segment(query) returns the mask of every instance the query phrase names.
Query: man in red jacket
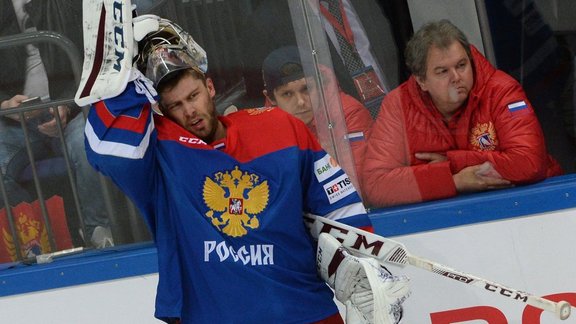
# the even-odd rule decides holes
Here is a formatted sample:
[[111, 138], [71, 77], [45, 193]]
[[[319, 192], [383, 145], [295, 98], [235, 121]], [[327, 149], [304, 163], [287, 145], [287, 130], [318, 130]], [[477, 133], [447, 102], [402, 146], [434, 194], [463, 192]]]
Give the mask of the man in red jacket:
[[[303, 121], [314, 134], [319, 135], [317, 125], [323, 123], [315, 121], [313, 107], [320, 106], [320, 92], [314, 86], [315, 82], [307, 82], [297, 47], [293, 46], [285, 46], [272, 51], [264, 60], [262, 70], [265, 88], [263, 92], [268, 104], [274, 105]], [[334, 116], [341, 103], [346, 130], [339, 130], [343, 135], [340, 140], [348, 140], [353, 157], [355, 170], [345, 170], [350, 175], [360, 176], [360, 167], [364, 158], [367, 136], [373, 121], [369, 111], [365, 106], [353, 97], [339, 89], [336, 78], [332, 70], [325, 66], [320, 66], [324, 84], [326, 105], [333, 115], [332, 121], [337, 120], [338, 116]], [[359, 188], [359, 184], [355, 183], [356, 188]]]
[[384, 100], [368, 141], [361, 178], [363, 182], [365, 200], [369, 205], [378, 207], [446, 198], [465, 192], [474, 192], [502, 188], [539, 181], [562, 173], [560, 166], [547, 152], [541, 128], [533, 109], [520, 84], [510, 76], [492, 66], [467, 39], [461, 31], [447, 20], [425, 24], [410, 40], [406, 49], [406, 62], [413, 75], [408, 80], [389, 94]]

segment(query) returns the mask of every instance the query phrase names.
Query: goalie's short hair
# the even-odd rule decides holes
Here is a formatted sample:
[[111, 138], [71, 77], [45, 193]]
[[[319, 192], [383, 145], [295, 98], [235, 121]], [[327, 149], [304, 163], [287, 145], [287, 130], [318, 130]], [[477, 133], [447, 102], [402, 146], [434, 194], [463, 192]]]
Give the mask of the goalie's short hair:
[[201, 80], [206, 86], [206, 75], [202, 71], [197, 68], [189, 68], [183, 69], [176, 70], [164, 76], [157, 85], [156, 88], [159, 94], [161, 94], [166, 90], [172, 89], [184, 76], [189, 75], [196, 79]]

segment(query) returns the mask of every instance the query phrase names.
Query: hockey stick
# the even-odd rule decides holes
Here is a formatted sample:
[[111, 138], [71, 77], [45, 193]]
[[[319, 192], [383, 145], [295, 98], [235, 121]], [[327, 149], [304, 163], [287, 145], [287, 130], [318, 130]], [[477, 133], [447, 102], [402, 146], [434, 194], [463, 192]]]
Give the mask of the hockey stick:
[[306, 216], [305, 219], [312, 235], [317, 239], [320, 233], [327, 233], [338, 239], [346, 248], [359, 254], [375, 258], [382, 263], [392, 263], [403, 267], [408, 264], [460, 282], [481, 288], [491, 292], [495, 292], [502, 296], [525, 303], [537, 308], [554, 313], [561, 320], [567, 319], [571, 312], [571, 305], [565, 301], [555, 302], [518, 290], [466, 273], [455, 270], [447, 266], [410, 254], [406, 249], [404, 245], [398, 242], [354, 227], [319, 216], [314, 217]]

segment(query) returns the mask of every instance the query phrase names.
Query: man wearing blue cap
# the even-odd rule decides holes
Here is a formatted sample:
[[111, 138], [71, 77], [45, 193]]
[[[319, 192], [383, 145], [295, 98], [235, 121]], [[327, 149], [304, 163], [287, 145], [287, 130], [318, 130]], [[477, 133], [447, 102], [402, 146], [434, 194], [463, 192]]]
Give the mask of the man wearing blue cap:
[[[307, 82], [298, 49], [294, 46], [286, 46], [274, 50], [265, 58], [262, 68], [263, 79], [265, 88], [263, 92], [268, 102], [291, 114], [304, 122], [313, 133], [317, 134], [317, 125], [314, 118], [314, 107], [319, 107], [319, 94], [316, 89], [314, 81]], [[336, 79], [331, 69], [321, 65], [320, 67], [324, 82], [323, 87], [327, 94], [326, 102], [331, 110], [341, 105], [344, 117], [347, 136], [344, 140], [348, 140], [353, 155], [356, 174], [360, 174], [360, 169], [364, 156], [366, 140], [373, 120], [368, 109], [361, 103], [353, 97], [345, 93], [338, 87]], [[330, 92], [336, 88], [336, 92]]]

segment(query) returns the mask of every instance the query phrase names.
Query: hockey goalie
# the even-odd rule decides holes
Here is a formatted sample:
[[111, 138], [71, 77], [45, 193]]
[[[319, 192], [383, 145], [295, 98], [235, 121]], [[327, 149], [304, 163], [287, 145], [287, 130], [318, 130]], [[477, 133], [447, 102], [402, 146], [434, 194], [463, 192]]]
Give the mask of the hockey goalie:
[[[186, 31], [171, 21], [152, 15], [134, 16], [129, 0], [84, 0], [84, 31], [85, 53], [84, 69], [76, 98], [78, 105], [91, 105], [85, 129], [87, 158], [96, 169], [112, 179], [136, 205], [153, 233], [158, 253], [159, 282], [157, 287], [155, 316], [168, 323], [343, 323], [333, 299], [333, 295], [346, 306], [346, 323], [396, 324], [402, 319], [402, 303], [409, 294], [407, 278], [392, 275], [384, 270], [375, 259], [353, 255], [332, 236], [322, 235], [313, 240], [305, 225], [304, 214], [325, 216], [336, 221], [359, 227], [369, 226], [369, 219], [358, 194], [342, 168], [335, 166], [330, 172], [317, 175], [315, 166], [331, 159], [304, 123], [282, 110], [271, 107], [245, 109], [226, 116], [217, 116], [214, 101], [216, 89], [207, 72], [207, 55]], [[338, 196], [329, 194], [325, 189], [339, 182], [347, 187]]]

